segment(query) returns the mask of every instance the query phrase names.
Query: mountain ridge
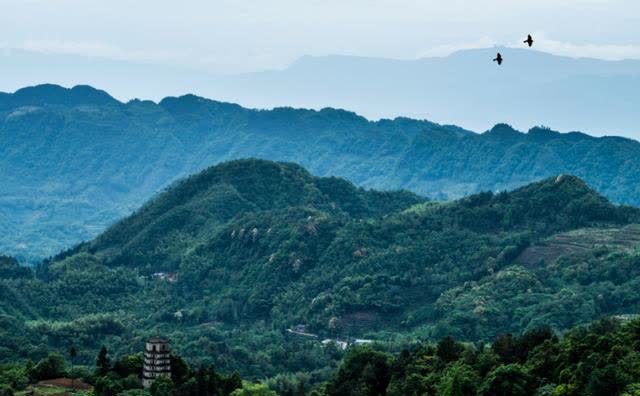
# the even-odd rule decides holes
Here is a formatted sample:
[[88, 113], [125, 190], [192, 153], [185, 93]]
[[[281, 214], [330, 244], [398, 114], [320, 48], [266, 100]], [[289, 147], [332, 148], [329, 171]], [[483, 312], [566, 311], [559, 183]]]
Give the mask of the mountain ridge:
[[[498, 47], [458, 51], [448, 56], [406, 60], [344, 56], [330, 56], [305, 57], [286, 69], [272, 72], [268, 71], [217, 79], [215, 86], [231, 100], [255, 107], [268, 107], [284, 103], [293, 103], [303, 107], [321, 108], [327, 105], [352, 109], [373, 119], [390, 118], [399, 115], [436, 120], [441, 123], [455, 123], [471, 130], [485, 130], [490, 128], [490, 124], [501, 121], [516, 125], [521, 129], [533, 125], [545, 123], [562, 130], [590, 130], [599, 134], [637, 136], [637, 117], [630, 113], [630, 103], [638, 97], [629, 88], [638, 84], [638, 60], [606, 61], [596, 59], [563, 57], [534, 50]], [[497, 68], [490, 61], [497, 51], [502, 51], [506, 61], [503, 68]], [[601, 92], [604, 84], [611, 86], [612, 94], [605, 103], [592, 93]], [[280, 92], [266, 95], [261, 93], [280, 86]], [[260, 91], [252, 98], [247, 93], [251, 87]], [[292, 95], [296, 91], [301, 93], [297, 98]], [[237, 92], [225, 93], [235, 87]]]
[[[347, 115], [357, 120], [361, 120], [374, 124], [402, 121], [446, 127], [458, 128], [463, 134], [486, 135], [492, 135], [498, 132], [502, 133], [518, 135], [528, 135], [547, 134], [554, 137], [559, 135], [595, 139], [619, 139], [640, 143], [637, 139], [615, 135], [595, 136], [588, 133], [573, 130], [562, 132], [540, 125], [530, 127], [527, 131], [521, 131], [504, 122], [498, 122], [491, 128], [484, 131], [476, 131], [468, 130], [452, 124], [441, 124], [425, 119], [417, 119], [405, 116], [399, 116], [392, 118], [370, 119], [353, 111], [341, 108], [325, 107], [320, 109], [306, 108], [298, 108], [290, 106], [280, 106], [269, 109], [248, 108], [233, 102], [221, 101], [193, 94], [185, 94], [177, 96], [168, 96], [156, 101], [148, 99], [131, 99], [127, 101], [121, 101], [114, 98], [105, 91], [86, 85], [78, 85], [68, 88], [54, 84], [41, 84], [22, 88], [14, 92], [0, 92], [0, 98], [4, 97], [9, 106], [15, 107], [45, 105], [63, 105], [70, 106], [115, 104], [127, 107], [145, 103], [151, 105], [155, 105], [170, 112], [175, 111], [179, 108], [193, 112], [201, 110], [197, 107], [207, 105], [236, 110], [252, 112], [298, 112], [302, 114], [334, 113]], [[52, 101], [48, 101], [47, 97], [53, 97]]]
[[[543, 123], [560, 130], [587, 130], [597, 135], [624, 135], [638, 139], [638, 120], [631, 105], [637, 101], [639, 60], [617, 61], [559, 56], [531, 49], [495, 47], [463, 50], [441, 57], [390, 60], [383, 58], [348, 56], [306, 56], [279, 70], [222, 75], [199, 70], [153, 64], [17, 51], [6, 52], [2, 58], [7, 78], [0, 90], [12, 90], [39, 82], [52, 82], [68, 86], [86, 84], [103, 87], [119, 98], [150, 97], [158, 101], [163, 97], [191, 92], [204, 97], [212, 97], [254, 108], [272, 108], [286, 105], [318, 109], [326, 107], [349, 108], [372, 119], [393, 118], [400, 116], [431, 119], [443, 124], [455, 123], [471, 130], [482, 131], [501, 121], [514, 125], [521, 130]], [[491, 62], [497, 50], [505, 55], [505, 67], [498, 68]], [[42, 65], [53, 65], [44, 69]]]
[[[249, 157], [299, 163], [316, 175], [344, 177], [358, 186], [384, 190], [405, 189], [432, 199], [453, 199], [477, 192], [506, 190], [559, 173], [576, 174], [615, 202], [640, 206], [640, 143], [626, 138], [592, 137], [579, 133], [560, 133], [536, 126], [525, 133], [502, 123], [481, 135], [459, 127], [403, 117], [371, 121], [351, 111], [330, 108], [315, 110], [286, 107], [269, 110], [248, 109], [235, 104], [207, 99], [193, 95], [166, 98], [160, 102], [133, 100], [126, 103], [115, 101], [105, 92], [88, 87], [65, 89], [48, 85], [23, 91], [15, 101], [13, 93], [0, 100], [0, 172], [5, 188], [0, 198], [0, 228], [10, 230], [0, 241], [0, 250], [30, 261], [53, 254], [82, 240], [89, 240], [113, 222], [129, 213], [176, 180], [223, 161]], [[50, 91], [62, 96], [50, 98]]]

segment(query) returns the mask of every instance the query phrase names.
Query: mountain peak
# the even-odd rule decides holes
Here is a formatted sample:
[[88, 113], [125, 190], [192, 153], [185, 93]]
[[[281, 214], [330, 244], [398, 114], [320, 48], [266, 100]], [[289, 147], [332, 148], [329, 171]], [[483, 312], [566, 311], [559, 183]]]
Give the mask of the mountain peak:
[[[180, 181], [152, 200], [137, 212], [111, 227], [90, 245], [97, 250], [103, 250], [115, 245], [125, 246], [125, 253], [114, 260], [128, 263], [143, 262], [135, 258], [136, 250], [148, 244], [162, 245], [166, 231], [186, 232], [194, 234], [209, 232], [213, 224], [221, 225], [244, 216], [255, 216], [259, 213], [273, 213], [290, 211], [292, 216], [305, 212], [304, 220], [311, 213], [321, 213], [359, 218], [370, 217], [379, 217], [404, 210], [413, 205], [423, 203], [425, 199], [406, 192], [391, 192], [383, 193], [361, 189], [342, 179], [313, 177], [303, 166], [287, 162], [276, 162], [259, 159], [241, 159], [218, 164]], [[151, 266], [157, 260], [165, 264], [179, 261], [180, 257], [156, 256], [146, 263]]]
[[166, 97], [159, 102], [159, 106], [160, 106], [172, 114], [181, 115], [195, 113], [201, 110], [209, 107], [214, 108], [224, 108], [227, 110], [234, 110], [239, 111], [243, 109], [242, 107], [236, 104], [212, 100], [192, 94], [188, 94], [176, 97]]
[[586, 189], [591, 192], [592, 191], [588, 186], [582, 179], [577, 176], [569, 174], [561, 174], [554, 178], [553, 184], [558, 185], [563, 183], [567, 184], [584, 189]]
[[546, 127], [535, 127], [530, 129], [527, 133], [527, 137], [535, 139], [541, 141], [547, 141], [551, 139], [556, 138], [561, 136], [560, 132], [558, 132]]
[[547, 178], [541, 181], [527, 185], [516, 190], [512, 194], [513, 196], [524, 201], [530, 201], [539, 203], [544, 202], [545, 210], [550, 210], [554, 208], [558, 210], [569, 205], [575, 206], [578, 202], [593, 204], [603, 208], [613, 208], [614, 206], [604, 197], [587, 185], [587, 183], [577, 176], [569, 174], [559, 174], [559, 175]]
[[91, 105], [103, 106], [106, 105], [117, 105], [121, 103], [105, 92], [87, 85], [77, 85], [70, 89], [54, 84], [42, 84], [20, 89], [7, 97], [8, 105], [13, 107], [32, 105], [40, 106], [47, 105], [64, 105], [68, 106]]
[[492, 129], [484, 133], [483, 135], [493, 137], [504, 139], [505, 138], [517, 138], [522, 136], [522, 133], [513, 128], [511, 125], [504, 123], [500, 123], [495, 125]]

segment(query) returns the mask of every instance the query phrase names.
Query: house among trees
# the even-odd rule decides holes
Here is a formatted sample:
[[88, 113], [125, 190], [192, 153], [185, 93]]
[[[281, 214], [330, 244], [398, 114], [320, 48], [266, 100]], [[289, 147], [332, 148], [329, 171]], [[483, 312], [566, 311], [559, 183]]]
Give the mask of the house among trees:
[[158, 337], [154, 337], [147, 341], [144, 353], [143, 378], [143, 385], [145, 388], [149, 388], [155, 379], [161, 376], [171, 377], [170, 350], [170, 344], [168, 340]]
[[177, 273], [175, 272], [156, 272], [151, 275], [152, 279], [156, 280], [167, 281], [173, 283], [177, 281]]
[[349, 344], [345, 341], [343, 341], [335, 339], [325, 339], [321, 342], [324, 346], [333, 345], [342, 350], [346, 350]]

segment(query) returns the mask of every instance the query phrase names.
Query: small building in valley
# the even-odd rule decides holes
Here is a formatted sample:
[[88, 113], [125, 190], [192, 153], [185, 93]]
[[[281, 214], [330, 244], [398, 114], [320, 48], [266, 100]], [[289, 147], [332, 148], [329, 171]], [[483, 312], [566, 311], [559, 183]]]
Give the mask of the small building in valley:
[[177, 278], [178, 276], [176, 272], [156, 272], [151, 275], [151, 278], [155, 280], [165, 281], [173, 283], [177, 282]]
[[142, 378], [144, 388], [149, 388], [155, 379], [161, 376], [171, 377], [170, 350], [170, 344], [168, 340], [158, 337], [154, 337], [147, 341], [145, 346], [144, 355], [143, 375]]

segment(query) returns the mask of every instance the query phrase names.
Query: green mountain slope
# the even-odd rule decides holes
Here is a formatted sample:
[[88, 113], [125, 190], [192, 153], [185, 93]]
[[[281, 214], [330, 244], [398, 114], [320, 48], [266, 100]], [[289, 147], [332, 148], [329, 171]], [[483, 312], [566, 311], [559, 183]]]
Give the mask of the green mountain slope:
[[104, 92], [83, 86], [67, 89], [52, 85], [43, 85], [0, 95], [0, 177], [3, 187], [0, 196], [0, 231], [0, 252], [31, 260], [53, 254], [82, 240], [90, 240], [117, 220], [128, 214], [176, 180], [222, 161], [251, 157], [299, 163], [317, 175], [343, 177], [359, 186], [383, 190], [406, 189], [430, 198], [457, 198], [481, 191], [511, 189], [558, 174], [575, 174], [614, 202], [639, 205], [640, 142], [620, 138], [594, 138], [579, 133], [561, 134], [539, 127], [522, 134], [505, 125], [499, 125], [484, 134], [475, 134], [457, 127], [403, 118], [373, 122], [348, 111], [329, 109], [318, 111], [284, 108], [268, 111], [252, 110], [191, 95], [165, 99], [158, 103], [136, 100], [122, 104]]
[[[4, 320], [19, 317], [25, 320], [8, 340], [19, 346], [24, 355], [38, 356], [43, 344], [31, 338], [34, 333], [52, 347], [63, 348], [71, 342], [95, 349], [106, 336], [111, 348], [121, 353], [135, 351], [144, 336], [160, 333], [169, 336], [183, 355], [211, 361], [226, 371], [236, 369], [249, 376], [269, 376], [279, 372], [317, 369], [334, 364], [337, 355], [314, 338], [290, 335], [284, 330], [302, 324], [321, 339], [357, 337], [398, 342], [416, 337], [436, 338], [450, 333], [471, 340], [485, 340], [505, 331], [519, 332], [546, 323], [559, 331], [603, 315], [635, 313], [640, 307], [637, 289], [640, 256], [635, 241], [640, 210], [614, 206], [574, 176], [553, 177], [507, 193], [482, 193], [449, 203], [433, 203], [407, 192], [378, 192], [359, 189], [340, 179], [314, 177], [297, 165], [256, 160], [240, 160], [218, 165], [177, 183], [94, 240], [63, 253], [38, 270], [38, 279], [21, 277], [1, 280], [8, 296], [0, 305]], [[570, 235], [579, 239], [585, 233], [610, 233], [629, 242], [596, 245], [574, 252], [531, 264], [527, 256], [531, 250]]]

